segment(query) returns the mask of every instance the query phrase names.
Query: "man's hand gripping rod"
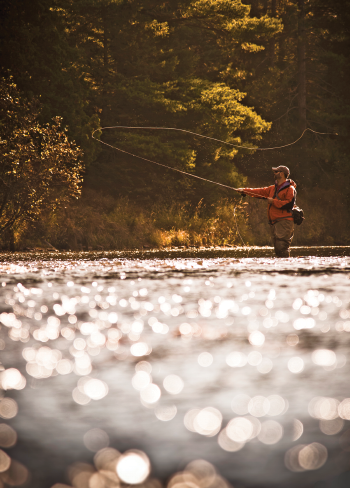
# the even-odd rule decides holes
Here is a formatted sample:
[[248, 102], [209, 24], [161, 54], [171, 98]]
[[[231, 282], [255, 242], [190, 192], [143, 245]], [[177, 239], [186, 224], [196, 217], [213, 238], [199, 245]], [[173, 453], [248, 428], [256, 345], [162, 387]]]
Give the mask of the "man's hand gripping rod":
[[255, 198], [267, 200], [269, 198], [246, 190], [240, 189], [231, 188], [233, 189], [237, 192], [239, 193], [244, 197], [247, 195]]

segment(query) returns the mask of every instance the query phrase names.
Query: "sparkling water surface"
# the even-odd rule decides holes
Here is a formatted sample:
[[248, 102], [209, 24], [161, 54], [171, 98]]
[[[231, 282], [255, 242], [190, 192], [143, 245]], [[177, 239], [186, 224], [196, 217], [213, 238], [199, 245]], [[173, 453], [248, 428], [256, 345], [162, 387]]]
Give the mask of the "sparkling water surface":
[[293, 259], [275, 259], [270, 248], [242, 250], [178, 251], [171, 253], [29, 253], [0, 255], [1, 328], [0, 333], [0, 480], [10, 486], [98, 488], [133, 486], [152, 488], [184, 488], [349, 486], [350, 446], [349, 335], [350, 329], [350, 265], [349, 248], [293, 249]]

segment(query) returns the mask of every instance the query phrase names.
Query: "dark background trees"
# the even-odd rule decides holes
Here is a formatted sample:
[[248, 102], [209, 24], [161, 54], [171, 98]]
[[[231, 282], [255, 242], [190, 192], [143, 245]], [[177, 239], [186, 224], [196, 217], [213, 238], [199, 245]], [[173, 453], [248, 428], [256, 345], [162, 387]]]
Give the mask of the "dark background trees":
[[[60, 116], [68, 129], [68, 136], [83, 149], [86, 172], [83, 192], [126, 199], [152, 213], [155, 206], [178, 205], [194, 216], [200, 202], [203, 215], [211, 218], [223, 197], [233, 202], [235, 197], [216, 188], [176, 174], [103, 147], [91, 139], [91, 132], [98, 127], [115, 126], [177, 127], [245, 146], [279, 146], [297, 139], [306, 127], [318, 132], [339, 133], [338, 138], [307, 132], [302, 140], [289, 148], [255, 153], [171, 131], [111, 130], [100, 133], [104, 141], [137, 155], [233, 186], [241, 186], [247, 177], [251, 186], [271, 184], [270, 166], [283, 163], [290, 167], [299, 189], [299, 202], [307, 211], [307, 220], [298, 233], [300, 243], [348, 243], [350, 239], [348, 206], [350, 202], [348, 149], [349, 141], [349, 36], [347, 27], [350, 11], [349, 1], [301, 0], [196, 0], [156, 2], [152, 0], [60, 0], [32, 1], [1, 2], [0, 22], [1, 42], [0, 65], [4, 75], [12, 74], [15, 82], [27, 98], [38, 97], [41, 104], [40, 123], [47, 123], [55, 116]], [[251, 242], [268, 244], [267, 228], [255, 225], [265, 218], [264, 209], [254, 201], [248, 204], [251, 224], [260, 231], [250, 235]]]
[[[292, 176], [298, 184], [299, 203], [307, 208], [308, 224], [298, 231], [300, 243], [310, 238], [309, 242], [338, 243], [348, 243], [350, 189], [349, 184], [349, 94], [346, 87], [349, 79], [349, 33], [344, 21], [349, 18], [350, 2], [309, 1], [276, 2], [276, 16], [282, 20], [284, 28], [273, 41], [273, 57], [268, 51], [261, 53], [261, 71], [252, 75], [252, 89], [248, 91], [250, 103], [261, 106], [261, 115], [272, 123], [271, 130], [264, 139], [264, 146], [274, 146], [297, 139], [304, 126], [323, 133], [337, 133], [339, 136], [327, 136], [308, 133], [298, 144], [280, 151], [269, 151], [261, 157], [257, 154], [247, 160], [243, 169], [255, 183], [264, 177], [264, 167], [284, 163], [292, 169]], [[274, 5], [271, 1], [267, 11]]]

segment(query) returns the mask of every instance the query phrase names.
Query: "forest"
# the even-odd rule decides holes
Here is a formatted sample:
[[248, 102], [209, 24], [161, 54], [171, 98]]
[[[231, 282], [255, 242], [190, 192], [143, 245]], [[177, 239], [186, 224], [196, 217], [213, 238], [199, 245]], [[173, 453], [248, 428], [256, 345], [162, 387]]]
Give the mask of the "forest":
[[[240, 196], [234, 191], [178, 173], [146, 161], [150, 160], [210, 180], [234, 187], [261, 187], [273, 184], [272, 166], [287, 165], [298, 190], [297, 204], [304, 209], [306, 220], [296, 231], [293, 245], [350, 245], [350, 89], [350, 0], [160, 0], [3, 0], [0, 4], [0, 250], [20, 250], [50, 246], [67, 250], [105, 250], [182, 246], [243, 245], [271, 245], [265, 201]], [[263, 151], [257, 148], [272, 148], [287, 147]]]

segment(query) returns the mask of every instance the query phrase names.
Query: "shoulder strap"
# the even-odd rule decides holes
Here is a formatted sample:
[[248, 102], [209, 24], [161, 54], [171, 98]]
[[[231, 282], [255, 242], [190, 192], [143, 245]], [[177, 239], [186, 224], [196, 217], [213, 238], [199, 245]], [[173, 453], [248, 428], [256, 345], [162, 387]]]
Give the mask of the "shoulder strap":
[[293, 191], [293, 196], [292, 201], [286, 204], [281, 207], [281, 210], [285, 210], [289, 212], [291, 212], [296, 202], [296, 191], [295, 187], [291, 186], [290, 181], [289, 184], [279, 189], [277, 193], [277, 189], [275, 189], [275, 194], [274, 198], [276, 198], [281, 201], [280, 197], [279, 197], [278, 193], [282, 190], [289, 187], [292, 187]]
[[[277, 188], [275, 185], [275, 190], [274, 197], [272, 198], [276, 198], [280, 200], [279, 196], [278, 198], [278, 193], [286, 188], [290, 187], [291, 185], [290, 180], [288, 180], [288, 181], [284, 183], [278, 191], [277, 192]], [[292, 187], [293, 189], [295, 188], [293, 187]]]

